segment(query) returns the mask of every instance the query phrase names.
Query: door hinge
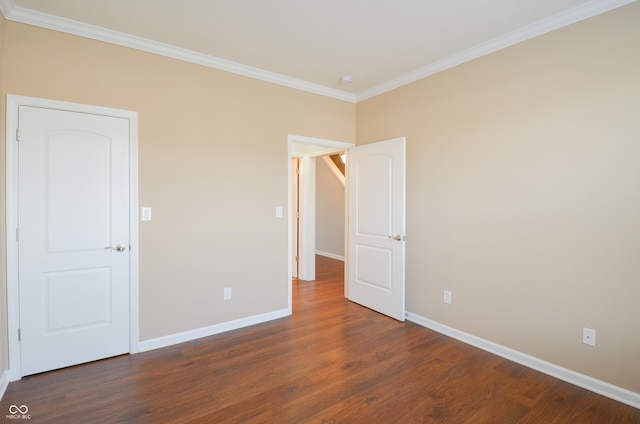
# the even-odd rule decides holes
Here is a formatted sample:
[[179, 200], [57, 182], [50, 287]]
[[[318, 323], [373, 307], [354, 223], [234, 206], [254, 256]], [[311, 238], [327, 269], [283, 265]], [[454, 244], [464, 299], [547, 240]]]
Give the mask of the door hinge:
[[16, 128], [16, 140], [17, 142], [21, 141], [19, 139], [19, 128]]
[[19, 229], [16, 229], [16, 242], [19, 242]]
[[300, 169], [298, 168], [296, 168], [296, 174], [299, 175], [300, 175]]
[[299, 256], [296, 256], [295, 259], [296, 262], [299, 262]]
[[21, 330], [22, 329], [18, 328], [18, 341], [21, 341]]

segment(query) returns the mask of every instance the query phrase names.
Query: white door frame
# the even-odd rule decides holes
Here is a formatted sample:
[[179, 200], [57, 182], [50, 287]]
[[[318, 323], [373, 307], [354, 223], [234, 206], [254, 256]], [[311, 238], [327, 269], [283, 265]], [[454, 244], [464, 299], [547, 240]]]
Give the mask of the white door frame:
[[315, 158], [308, 155], [304, 155], [300, 157], [300, 170], [298, 192], [299, 215], [298, 222], [298, 279], [305, 281], [315, 281], [315, 249], [316, 233], [315, 228], [316, 216], [315, 212], [316, 162]]
[[[315, 210], [315, 191], [308, 189], [315, 186], [315, 172], [309, 172], [313, 165], [313, 158], [347, 150], [355, 146], [355, 143], [344, 142], [296, 135], [288, 135], [288, 154], [287, 158], [288, 168], [288, 247], [288, 311], [292, 314], [292, 247], [291, 243], [292, 237], [292, 191], [293, 187], [292, 176], [292, 158], [300, 157], [304, 160], [302, 165], [304, 174], [300, 180], [303, 194], [301, 205], [303, 213], [307, 211], [301, 222], [299, 233], [302, 266], [299, 270], [299, 278], [304, 279], [309, 278], [310, 264], [314, 264], [315, 250], [315, 213], [307, 213]], [[310, 147], [302, 154], [298, 153], [294, 154], [294, 144]], [[315, 279], [315, 267], [313, 267], [313, 279]], [[305, 164], [308, 172], [304, 171]]]
[[298, 196], [299, 190], [299, 174], [300, 162], [299, 158], [292, 159], [292, 171], [291, 175], [292, 181], [292, 207], [290, 213], [292, 217], [292, 227], [291, 225], [292, 236], [291, 240], [292, 246], [292, 253], [291, 257], [292, 265], [292, 278], [298, 278], [299, 274], [299, 269], [298, 258], [299, 254], [298, 225], [299, 225], [297, 216], [299, 204]]
[[9, 381], [17, 381], [22, 377], [21, 368], [20, 346], [18, 331], [20, 322], [19, 307], [18, 246], [16, 230], [18, 226], [18, 153], [16, 137], [18, 126], [18, 106], [30, 106], [101, 115], [127, 119], [130, 123], [130, 177], [130, 209], [129, 218], [131, 243], [130, 258], [130, 336], [129, 353], [139, 353], [139, 274], [138, 261], [139, 257], [138, 238], [138, 112], [59, 101], [12, 95], [7, 95], [6, 140], [6, 222], [7, 244], [7, 300], [9, 356]]

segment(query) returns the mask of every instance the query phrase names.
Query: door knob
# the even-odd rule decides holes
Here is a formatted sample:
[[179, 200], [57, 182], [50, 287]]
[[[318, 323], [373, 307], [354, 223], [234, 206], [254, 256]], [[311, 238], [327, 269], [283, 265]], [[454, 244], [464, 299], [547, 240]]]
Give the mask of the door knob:
[[118, 252], [122, 252], [125, 251], [126, 247], [125, 245], [121, 244], [118, 245], [114, 247], [106, 247], [106, 249], [110, 249], [115, 250]]
[[397, 241], [401, 241], [402, 240], [402, 236], [398, 235], [394, 236], [387, 236], [390, 238]]

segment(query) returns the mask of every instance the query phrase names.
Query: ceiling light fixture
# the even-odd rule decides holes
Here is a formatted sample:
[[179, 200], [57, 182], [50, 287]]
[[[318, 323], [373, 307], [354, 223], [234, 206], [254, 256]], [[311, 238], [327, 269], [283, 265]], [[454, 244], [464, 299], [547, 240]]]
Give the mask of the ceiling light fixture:
[[353, 77], [350, 75], [345, 75], [340, 78], [340, 82], [342, 85], [346, 85], [351, 83], [353, 81]]

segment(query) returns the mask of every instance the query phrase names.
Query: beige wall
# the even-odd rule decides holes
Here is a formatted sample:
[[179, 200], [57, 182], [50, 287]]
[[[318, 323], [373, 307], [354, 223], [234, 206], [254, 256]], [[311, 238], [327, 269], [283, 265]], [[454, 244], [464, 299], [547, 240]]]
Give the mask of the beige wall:
[[[636, 3], [520, 44], [365, 101], [357, 105], [357, 143], [361, 144], [407, 135], [407, 309], [413, 313], [624, 388], [640, 393], [640, 27], [640, 4]], [[582, 344], [582, 327], [597, 329], [597, 348]], [[442, 303], [443, 289], [453, 291], [453, 305]]]
[[[640, 393], [640, 260], [640, 120], [640, 4], [636, 3], [446, 71], [356, 105], [136, 51], [0, 19], [1, 115], [4, 123], [6, 93], [33, 96], [139, 111], [140, 206], [153, 206], [153, 221], [140, 224], [140, 288], [141, 340], [150, 339], [287, 307], [287, 221], [274, 218], [274, 207], [287, 204], [287, 133], [350, 141], [356, 132], [359, 145], [403, 135], [408, 139], [407, 310], [478, 336]], [[583, 325], [598, 330], [598, 347], [592, 348], [580, 343]], [[222, 302], [222, 287], [234, 287], [234, 300]], [[2, 215], [2, 295], [4, 299], [4, 219]], [[453, 291], [453, 305], [442, 304], [442, 289]], [[4, 163], [4, 131], [0, 131], [0, 159]], [[6, 318], [6, 300], [1, 300], [2, 319]], [[5, 200], [3, 172], [0, 199]], [[6, 347], [0, 350], [6, 369]]]
[[344, 248], [345, 238], [345, 187], [339, 180], [322, 158], [317, 158], [316, 173], [316, 250], [319, 251], [341, 257], [345, 256]]
[[[287, 134], [297, 134], [328, 139], [355, 140], [355, 105], [340, 101], [138, 51], [13, 22], [5, 22], [3, 100], [8, 93], [139, 111], [139, 203], [153, 208], [153, 222], [140, 222], [140, 332], [142, 341], [232, 320], [287, 308], [287, 218], [275, 219], [275, 206], [287, 206]], [[223, 299], [223, 287], [233, 287], [233, 300], [224, 303]]]

